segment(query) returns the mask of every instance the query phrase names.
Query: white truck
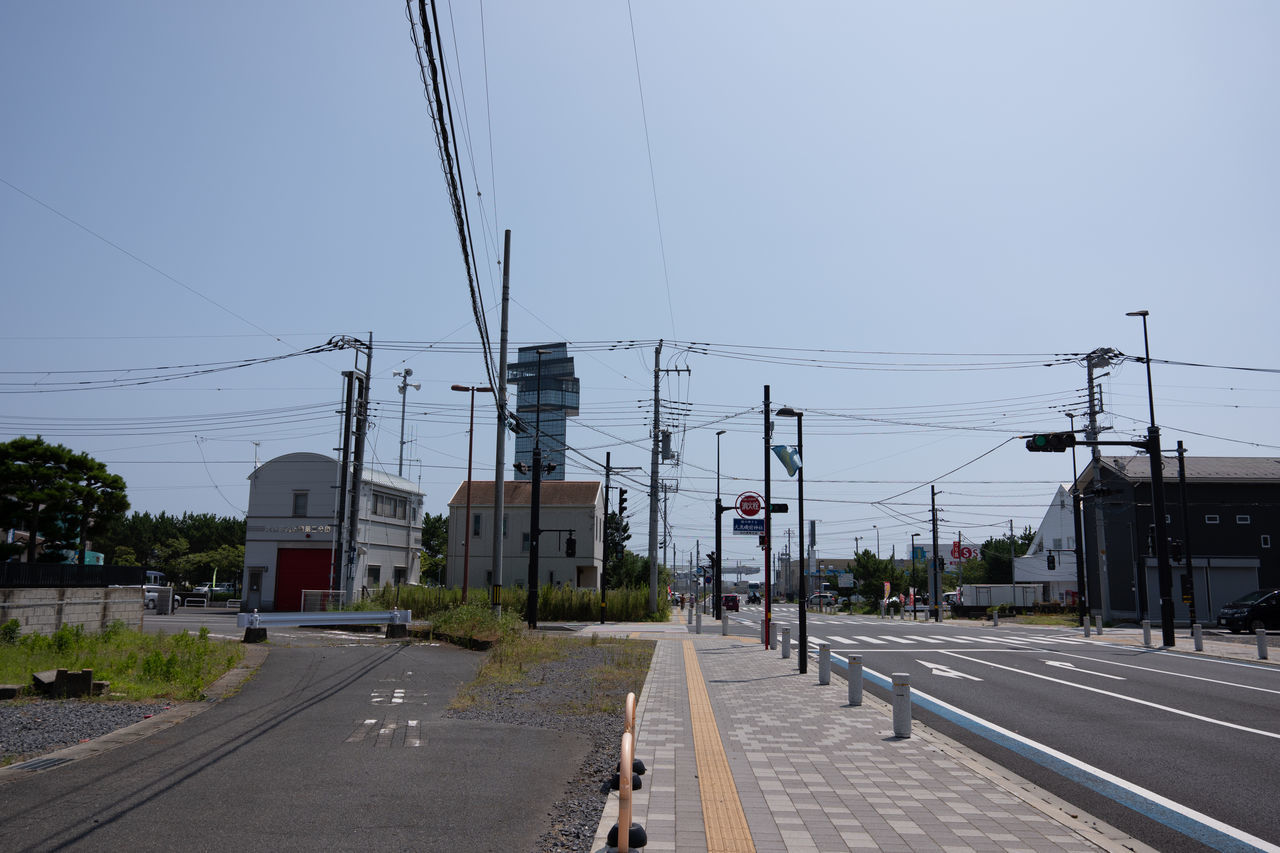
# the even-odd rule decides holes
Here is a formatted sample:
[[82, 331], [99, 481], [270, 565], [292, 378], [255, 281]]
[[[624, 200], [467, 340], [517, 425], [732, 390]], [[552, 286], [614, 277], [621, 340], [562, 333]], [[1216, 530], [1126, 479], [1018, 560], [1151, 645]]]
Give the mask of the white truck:
[[965, 584], [960, 586], [951, 609], [954, 616], [984, 615], [992, 608], [1001, 606], [1018, 613], [1031, 611], [1036, 605], [1045, 602], [1043, 585], [1038, 583], [1026, 583], [1024, 584]]

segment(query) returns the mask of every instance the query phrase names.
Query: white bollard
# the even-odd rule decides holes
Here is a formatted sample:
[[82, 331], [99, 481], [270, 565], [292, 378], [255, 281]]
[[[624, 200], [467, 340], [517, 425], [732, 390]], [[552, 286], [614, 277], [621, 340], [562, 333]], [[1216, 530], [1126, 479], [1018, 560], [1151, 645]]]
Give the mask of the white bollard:
[[909, 678], [909, 673], [892, 673], [893, 699], [893, 735], [898, 738], [906, 738], [911, 736], [911, 702]]
[[1266, 633], [1265, 629], [1261, 628], [1255, 630], [1257, 641], [1258, 658], [1261, 660], [1268, 660], [1268, 649]]
[[1143, 631], [1143, 643], [1144, 647], [1151, 647], [1151, 624], [1150, 620], [1143, 620], [1141, 624]]
[[790, 659], [790, 627], [783, 627], [781, 630], [781, 659]]
[[999, 627], [999, 609], [993, 610], [993, 627]]
[[693, 620], [693, 615], [695, 607], [691, 602], [687, 609], [687, 624], [691, 625]]
[[1195, 651], [1204, 651], [1202, 629], [1201, 625], [1198, 623], [1192, 626], [1192, 633]]
[[821, 685], [828, 685], [830, 681], [831, 660], [830, 653], [830, 644], [823, 642], [817, 643], [818, 655], [818, 683]]
[[863, 683], [862, 660], [861, 655], [849, 655], [848, 660], [848, 698], [850, 706], [860, 706], [862, 702]]
[[695, 622], [695, 634], [702, 634], [702, 611], [699, 609], [696, 615]]
[[1086, 639], [1091, 637], [1091, 627], [1092, 617], [1087, 614], [1083, 620], [1083, 635]]
[[1097, 618], [1096, 627], [1096, 631], [1099, 636], [1102, 636], [1104, 632], [1103, 629], [1103, 620], [1101, 614]]
[[769, 650], [775, 650], [778, 648], [778, 623], [775, 621], [771, 621], [769, 625]]
[[727, 615], [727, 612], [722, 609], [721, 620], [722, 636], [729, 636], [729, 619]]

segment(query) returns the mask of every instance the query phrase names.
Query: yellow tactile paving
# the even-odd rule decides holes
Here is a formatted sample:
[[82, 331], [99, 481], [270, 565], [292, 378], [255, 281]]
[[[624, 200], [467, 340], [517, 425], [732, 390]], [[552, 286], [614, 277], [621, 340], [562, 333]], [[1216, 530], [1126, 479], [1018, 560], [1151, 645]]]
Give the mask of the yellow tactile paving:
[[708, 853], [754, 853], [755, 848], [723, 746], [699, 664], [693, 642], [684, 640], [683, 647], [689, 704]]

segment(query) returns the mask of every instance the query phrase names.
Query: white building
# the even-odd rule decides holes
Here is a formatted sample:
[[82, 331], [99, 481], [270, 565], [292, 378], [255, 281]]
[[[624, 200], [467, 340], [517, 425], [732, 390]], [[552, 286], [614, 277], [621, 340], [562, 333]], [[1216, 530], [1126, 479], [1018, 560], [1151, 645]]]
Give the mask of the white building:
[[[1027, 554], [1014, 559], [1013, 576], [1014, 583], [1040, 583], [1048, 585], [1047, 600], [1060, 602], [1067, 607], [1075, 607], [1079, 588], [1075, 550], [1076, 540], [1072, 498], [1066, 487], [1060, 484], [1029, 547]], [[1052, 554], [1054, 569], [1048, 568]]]
[[[602, 582], [604, 515], [602, 483], [588, 481], [542, 481], [540, 496], [539, 586], [568, 585], [599, 590]], [[452, 588], [463, 586], [463, 565], [469, 541], [468, 589], [485, 589], [493, 586], [493, 541], [495, 502], [494, 481], [471, 481], [471, 518], [467, 518], [467, 484], [464, 480], [449, 503], [448, 546], [445, 583]], [[526, 587], [528, 579], [532, 482], [504, 482], [502, 586]], [[576, 556], [565, 555], [570, 530], [576, 546]]]
[[385, 583], [413, 583], [418, 581], [421, 544], [422, 495], [411, 481], [366, 468], [362, 471], [354, 564], [345, 573], [334, 568], [339, 549], [338, 509], [341, 462], [321, 454], [302, 452], [283, 455], [260, 465], [250, 476], [250, 494], [246, 530], [243, 607], [249, 609], [292, 611], [302, 610], [302, 591], [341, 589], [350, 601], [366, 589], [373, 590]]

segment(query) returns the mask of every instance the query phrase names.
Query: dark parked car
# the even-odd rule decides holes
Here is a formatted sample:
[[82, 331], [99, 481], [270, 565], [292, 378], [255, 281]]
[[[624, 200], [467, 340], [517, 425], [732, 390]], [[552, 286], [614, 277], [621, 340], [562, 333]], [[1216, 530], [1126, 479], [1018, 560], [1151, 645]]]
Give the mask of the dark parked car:
[[1219, 628], [1225, 628], [1236, 634], [1246, 630], [1254, 631], [1260, 628], [1271, 629], [1280, 629], [1280, 589], [1264, 589], [1255, 591], [1224, 606], [1219, 610], [1217, 624]]
[[736, 594], [723, 594], [721, 605], [723, 610], [731, 610], [735, 612], [739, 612], [739, 596]]

